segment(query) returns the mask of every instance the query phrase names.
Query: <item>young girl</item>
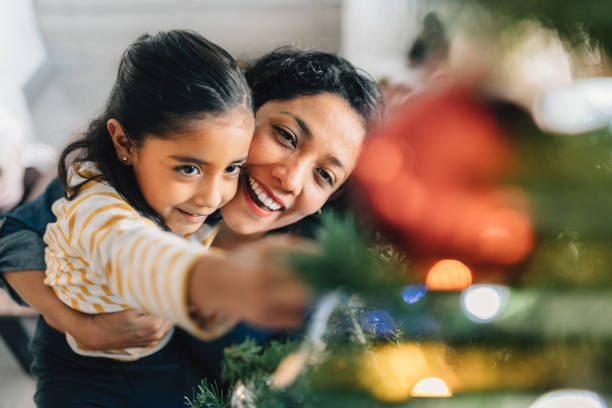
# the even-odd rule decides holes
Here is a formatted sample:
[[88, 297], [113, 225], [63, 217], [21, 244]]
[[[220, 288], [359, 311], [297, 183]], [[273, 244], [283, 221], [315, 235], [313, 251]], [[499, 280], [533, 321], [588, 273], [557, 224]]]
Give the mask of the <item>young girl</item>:
[[[170, 319], [201, 338], [208, 339], [222, 334], [234, 324], [235, 317], [212, 310], [203, 312], [195, 322], [189, 309], [188, 286], [194, 268], [203, 273], [207, 263], [201, 260], [216, 231], [203, 221], [235, 195], [241, 167], [245, 163], [254, 127], [250, 93], [243, 75], [233, 59], [225, 51], [193, 32], [177, 30], [140, 38], [123, 53], [116, 81], [103, 113], [91, 123], [83, 138], [69, 145], [60, 156], [59, 173], [66, 196], [52, 206], [58, 221], [49, 225], [45, 234], [47, 268], [45, 281], [66, 305], [89, 314], [114, 312], [133, 308]], [[134, 360], [151, 354], [163, 347], [173, 334], [171, 330], [157, 343], [149, 347], [136, 347], [114, 350], [92, 351], [80, 345], [69, 334], [66, 339], [77, 354]], [[77, 158], [70, 160], [76, 150], [81, 152]]]

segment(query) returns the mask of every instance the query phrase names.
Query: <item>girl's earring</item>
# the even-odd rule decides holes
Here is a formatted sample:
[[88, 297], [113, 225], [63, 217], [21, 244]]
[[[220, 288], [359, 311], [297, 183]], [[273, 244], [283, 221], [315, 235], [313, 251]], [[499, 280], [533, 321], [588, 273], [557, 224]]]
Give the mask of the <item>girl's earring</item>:
[[122, 160], [123, 163], [127, 164], [127, 162], [128, 158], [126, 156], [122, 156], [121, 160]]

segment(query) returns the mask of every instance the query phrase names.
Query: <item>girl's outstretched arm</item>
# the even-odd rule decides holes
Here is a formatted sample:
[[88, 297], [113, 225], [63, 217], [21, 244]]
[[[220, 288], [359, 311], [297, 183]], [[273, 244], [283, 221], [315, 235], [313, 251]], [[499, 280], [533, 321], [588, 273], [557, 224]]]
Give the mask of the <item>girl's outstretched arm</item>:
[[238, 317], [258, 326], [278, 328], [292, 328], [300, 325], [303, 321], [304, 313], [310, 295], [303, 282], [291, 271], [278, 260], [279, 253], [296, 252], [312, 252], [317, 250], [310, 241], [286, 235], [264, 238], [227, 252], [222, 257], [204, 256], [194, 265], [191, 271], [189, 287], [189, 302], [194, 310], [222, 311]]
[[46, 279], [62, 302], [80, 311], [93, 314], [113, 312], [133, 308], [171, 320], [204, 340], [214, 339], [225, 333], [241, 318], [256, 324], [274, 327], [291, 327], [300, 324], [307, 299], [306, 287], [291, 273], [274, 259], [273, 252], [280, 250], [303, 250], [305, 245], [286, 238], [270, 237], [228, 252], [205, 251], [201, 243], [188, 241], [172, 233], [163, 231], [155, 224], [138, 213], [107, 184], [93, 182], [72, 201], [58, 201], [53, 205], [59, 221], [46, 229], [45, 240], [49, 245], [46, 252], [47, 264]]

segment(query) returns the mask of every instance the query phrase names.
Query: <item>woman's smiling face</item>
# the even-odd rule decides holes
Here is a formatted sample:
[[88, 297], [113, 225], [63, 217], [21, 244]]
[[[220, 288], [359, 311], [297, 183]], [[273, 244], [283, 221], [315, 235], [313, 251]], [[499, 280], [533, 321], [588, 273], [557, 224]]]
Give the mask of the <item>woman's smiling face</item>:
[[246, 174], [242, 178], [236, 195], [221, 211], [225, 222], [230, 229], [239, 234], [252, 234], [261, 233], [291, 224], [319, 210], [348, 177], [354, 169], [365, 134], [365, 128], [361, 116], [341, 97], [329, 92], [313, 96], [303, 96], [285, 101], [270, 101], [261, 106], [256, 113], [256, 129], [249, 151]]

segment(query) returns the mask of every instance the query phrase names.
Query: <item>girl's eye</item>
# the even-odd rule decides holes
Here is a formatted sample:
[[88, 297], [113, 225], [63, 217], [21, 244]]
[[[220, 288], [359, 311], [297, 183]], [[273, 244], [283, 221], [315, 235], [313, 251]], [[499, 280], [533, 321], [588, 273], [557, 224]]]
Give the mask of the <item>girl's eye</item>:
[[331, 186], [333, 187], [334, 185], [334, 179], [332, 174], [328, 171], [324, 169], [317, 169], [317, 171], [320, 177], [327, 183]]
[[227, 174], [234, 175], [239, 174], [242, 169], [243, 171], [244, 167], [241, 165], [234, 164], [227, 167], [226, 167], [225, 171]]
[[274, 128], [276, 132], [281, 138], [281, 139], [287, 143], [289, 143], [292, 147], [296, 147], [297, 143], [297, 141], [295, 135], [288, 131], [280, 127], [276, 126], [274, 126]]
[[175, 171], [176, 171], [183, 175], [188, 176], [195, 176], [200, 174], [200, 171], [198, 167], [193, 165], [184, 165], [176, 168], [175, 167]]

